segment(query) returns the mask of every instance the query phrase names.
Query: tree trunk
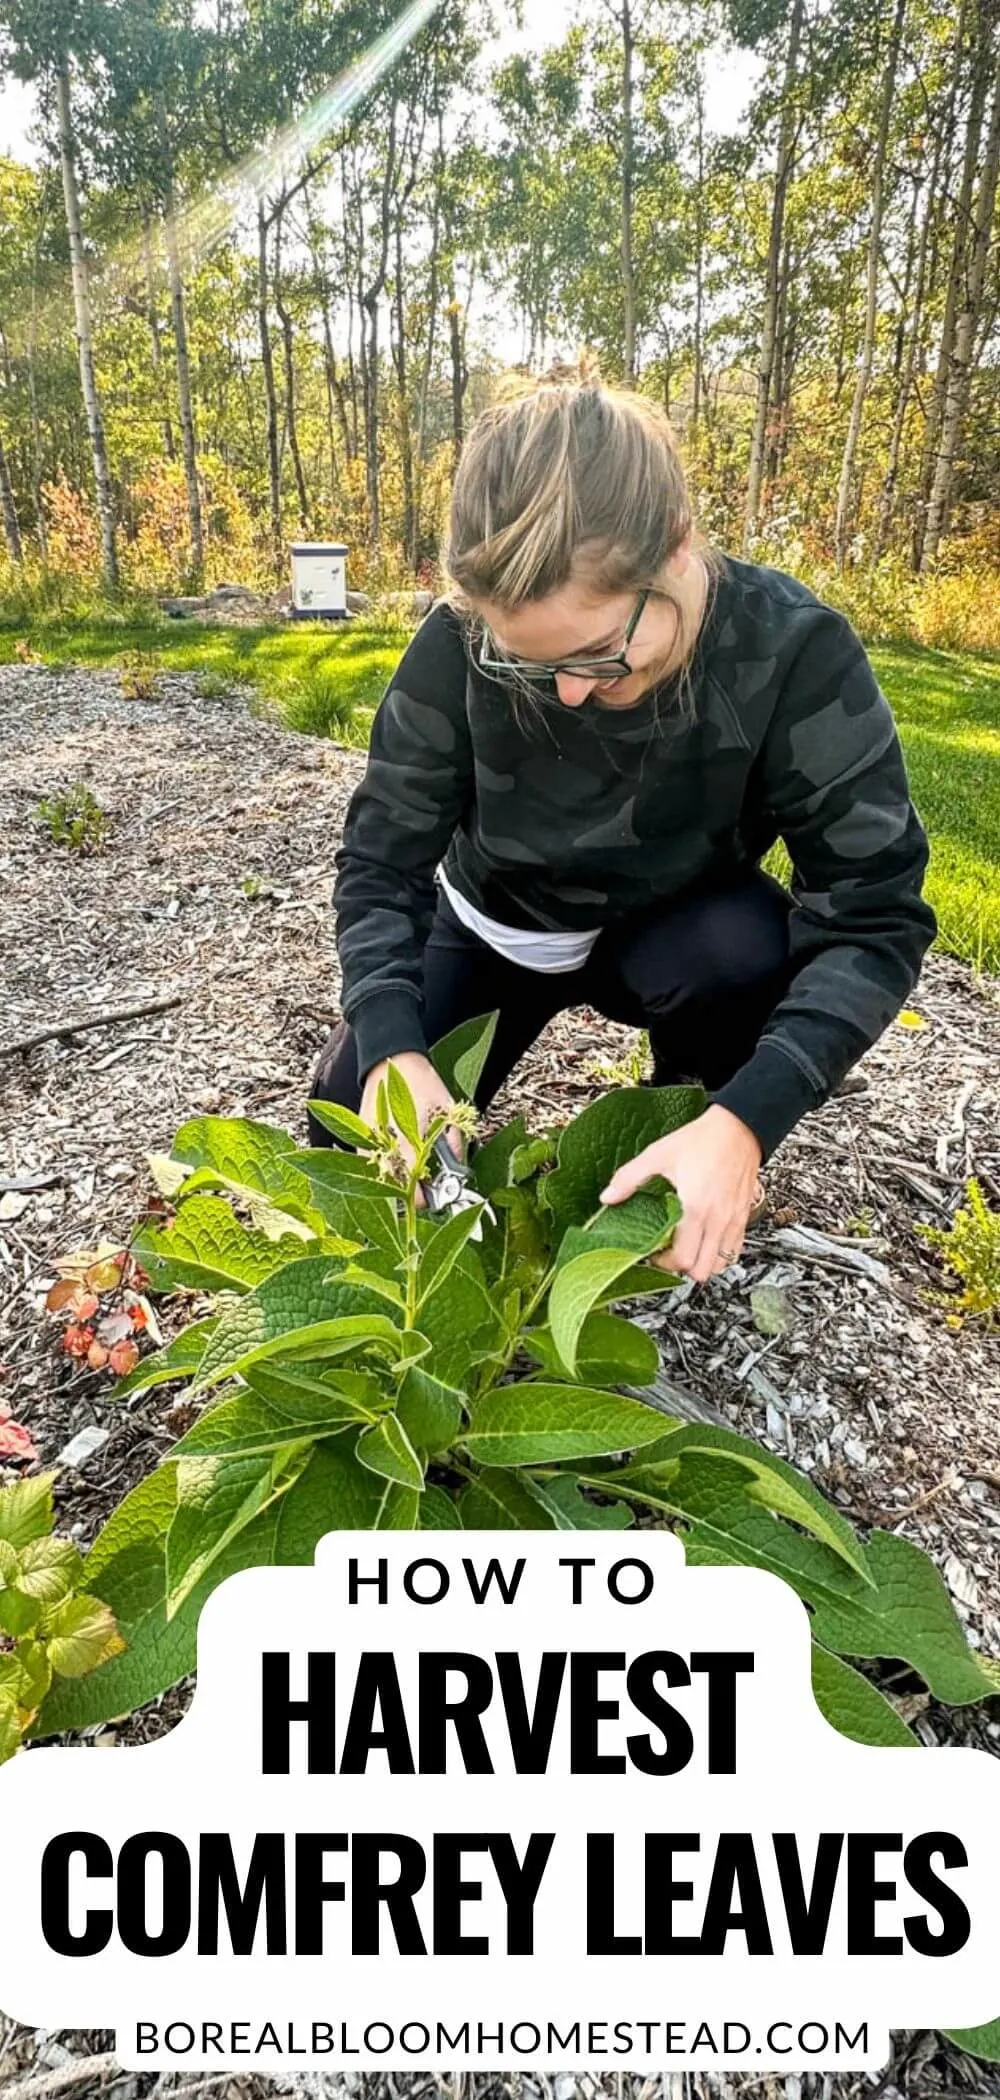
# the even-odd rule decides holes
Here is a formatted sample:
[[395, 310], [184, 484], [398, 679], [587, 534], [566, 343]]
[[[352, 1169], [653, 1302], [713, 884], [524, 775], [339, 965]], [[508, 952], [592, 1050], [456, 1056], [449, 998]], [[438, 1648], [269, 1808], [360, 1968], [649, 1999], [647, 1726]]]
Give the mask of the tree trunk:
[[695, 249], [695, 292], [693, 394], [691, 420], [691, 434], [694, 439], [698, 431], [702, 390], [703, 354], [704, 260], [705, 234], [704, 211], [704, 118], [703, 87], [699, 57], [696, 71], [695, 92], [697, 119], [696, 146]]
[[[419, 391], [414, 478], [413, 538], [409, 552], [411, 564], [415, 573], [418, 566], [421, 534], [423, 478], [426, 455], [426, 434], [430, 387], [437, 328], [439, 298], [440, 182], [435, 184], [428, 283], [428, 306], [427, 335]], [[443, 158], [443, 140], [439, 146]]]
[[150, 330], [152, 363], [157, 394], [163, 399], [162, 431], [166, 456], [172, 462], [176, 457], [176, 447], [171, 419], [164, 395], [162, 347], [156, 297], [156, 277], [152, 243], [151, 224], [148, 210], [143, 206], [142, 213], [143, 247], [147, 302], [147, 316]]
[[971, 385], [974, 345], [981, 314], [1000, 165], [1000, 70], [994, 21], [989, 22], [984, 38], [983, 75], [994, 80], [991, 114], [963, 286], [963, 297], [957, 312], [953, 346], [942, 413], [940, 442], [934, 471], [920, 565], [922, 572], [935, 562], [946, 527], [955, 467]]
[[204, 567], [204, 546], [184, 288], [176, 214], [173, 159], [164, 96], [161, 89], [156, 95], [156, 117], [163, 189], [164, 225], [178, 389], [178, 398], [189, 523], [191, 579], [196, 584], [200, 583]]
[[308, 497], [298, 437], [295, 386], [293, 331], [290, 314], [284, 302], [281, 273], [281, 245], [284, 205], [283, 200], [276, 213], [274, 285], [275, 306], [282, 332], [285, 387], [285, 416], [289, 447], [292, 457], [297, 493], [300, 528], [305, 539], [310, 531]]
[[[898, 379], [895, 410], [888, 452], [887, 466], [879, 501], [879, 512], [872, 558], [877, 565], [888, 549], [894, 513], [904, 430], [920, 341], [928, 244], [937, 203], [937, 190], [944, 139], [943, 130], [938, 132], [917, 257], [912, 316], [902, 364]], [[901, 325], [905, 323], [905, 311], [901, 316]]]
[[[912, 567], [918, 573], [923, 565], [926, 525], [954, 343], [956, 320], [962, 293], [971, 218], [971, 205], [987, 87], [983, 66], [976, 63], [967, 118], [960, 193], [955, 211], [948, 280], [934, 388], [925, 428], [914, 535]], [[963, 46], [966, 7], [963, 3], [956, 32], [955, 63], [952, 85], [952, 107], [960, 89], [964, 53]]]
[[403, 548], [408, 557], [414, 545], [414, 479], [413, 450], [408, 388], [408, 366], [405, 333], [405, 311], [403, 290], [402, 216], [397, 212], [395, 231], [395, 276], [393, 303], [395, 326], [392, 350], [397, 382], [398, 408], [398, 426], [402, 490], [402, 509], [401, 532]]
[[102, 573], [108, 590], [116, 593], [120, 581], [112, 491], [104, 427], [95, 371], [88, 274], [81, 222], [71, 102], [68, 55], [60, 62], [56, 72], [59, 130], [59, 149], [71, 267], [80, 376], [89, 437], [102, 548]]
[[779, 141], [771, 219], [755, 415], [751, 443], [743, 546], [744, 556], [750, 556], [759, 521], [768, 416], [774, 360], [786, 199], [792, 170], [797, 118], [793, 103], [799, 47], [804, 17], [804, 0], [794, 0], [784, 74]]
[[634, 88], [633, 74], [635, 43], [630, 0], [621, 0], [622, 64], [621, 234], [620, 247], [623, 291], [623, 373], [626, 386], [634, 386], [636, 378], [636, 286], [634, 256], [635, 141], [633, 100]]
[[270, 534], [276, 574], [281, 572], [283, 547], [280, 467], [278, 445], [278, 410], [269, 317], [269, 283], [267, 241], [270, 222], [262, 200], [258, 207], [258, 326], [266, 408], [266, 453], [268, 472]]
[[43, 458], [36, 369], [38, 325], [38, 271], [44, 216], [42, 211], [36, 226], [32, 259], [31, 304], [27, 346], [27, 376], [32, 449], [31, 476], [32, 496], [40, 554], [44, 564], [48, 559], [47, 526], [42, 495], [42, 466]]
[[0, 507], [3, 517], [4, 535], [9, 558], [13, 564], [20, 565], [23, 560], [23, 547], [11, 480], [7, 455], [0, 431]]
[[907, 0], [896, 0], [883, 82], [873, 170], [872, 209], [867, 258], [867, 292], [864, 331], [860, 363], [857, 371], [841, 466], [834, 534], [835, 560], [839, 571], [845, 567], [851, 515], [855, 464], [872, 368], [878, 308], [879, 264], [883, 210], [885, 159]]

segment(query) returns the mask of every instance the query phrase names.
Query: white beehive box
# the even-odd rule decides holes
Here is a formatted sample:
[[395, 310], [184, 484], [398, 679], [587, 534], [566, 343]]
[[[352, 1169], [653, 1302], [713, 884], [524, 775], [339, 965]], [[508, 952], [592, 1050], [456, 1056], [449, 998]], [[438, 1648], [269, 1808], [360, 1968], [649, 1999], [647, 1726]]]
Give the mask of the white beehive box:
[[293, 618], [347, 618], [346, 558], [348, 551], [346, 543], [325, 543], [294, 543], [290, 545], [291, 567], [291, 612]]

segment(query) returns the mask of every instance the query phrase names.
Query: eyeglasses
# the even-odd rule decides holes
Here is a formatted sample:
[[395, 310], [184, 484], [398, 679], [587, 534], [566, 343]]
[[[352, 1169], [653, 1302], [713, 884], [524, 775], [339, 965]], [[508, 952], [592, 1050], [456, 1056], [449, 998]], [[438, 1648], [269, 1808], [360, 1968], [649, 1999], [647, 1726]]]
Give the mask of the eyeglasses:
[[614, 682], [630, 676], [633, 668], [625, 655], [651, 592], [648, 588], [640, 591], [623, 636], [622, 648], [619, 652], [605, 656], [584, 657], [547, 663], [501, 653], [489, 629], [484, 628], [478, 652], [478, 666], [488, 674], [514, 682], [520, 680], [540, 684], [550, 683], [559, 672], [577, 678], [590, 678], [603, 682]]

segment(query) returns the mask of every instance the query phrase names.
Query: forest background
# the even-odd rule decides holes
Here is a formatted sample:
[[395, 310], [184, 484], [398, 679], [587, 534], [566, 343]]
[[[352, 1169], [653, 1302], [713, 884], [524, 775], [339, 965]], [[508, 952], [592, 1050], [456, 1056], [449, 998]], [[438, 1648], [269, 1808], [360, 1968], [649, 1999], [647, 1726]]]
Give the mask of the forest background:
[[[434, 582], [450, 479], [468, 425], [506, 363], [536, 371], [585, 347], [607, 378], [632, 382], [664, 402], [681, 438], [702, 529], [725, 548], [792, 569], [853, 613], [866, 635], [990, 652], [1000, 647], [1000, 242], [996, 239], [1000, 112], [1000, 0], [590, 0], [520, 16], [501, 0], [416, 0], [399, 31], [401, 8], [367, 0], [0, 0], [0, 65], [11, 80], [32, 82], [30, 157], [0, 159], [0, 482], [7, 602], [66, 602], [67, 588], [149, 591], [285, 579], [289, 538], [344, 538], [357, 586]], [[705, 83], [721, 53], [744, 63], [753, 85], [737, 133], [711, 129]], [[360, 60], [368, 80], [352, 111], [329, 85]], [[372, 85], [387, 34], [391, 63]]]

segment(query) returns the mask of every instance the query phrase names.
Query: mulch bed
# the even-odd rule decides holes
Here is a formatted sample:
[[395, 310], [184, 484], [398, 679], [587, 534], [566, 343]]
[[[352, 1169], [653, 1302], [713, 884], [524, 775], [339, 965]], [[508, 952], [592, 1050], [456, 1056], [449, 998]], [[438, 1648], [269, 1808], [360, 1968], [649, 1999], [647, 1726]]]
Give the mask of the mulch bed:
[[[125, 700], [116, 674], [0, 666], [4, 765], [0, 788], [0, 936], [6, 976], [0, 1032], [0, 1396], [29, 1427], [47, 1467], [86, 1424], [110, 1432], [92, 1457], [61, 1469], [54, 1485], [59, 1527], [86, 1546], [131, 1485], [152, 1469], [177, 1432], [171, 1388], [110, 1404], [107, 1375], [74, 1368], [59, 1348], [60, 1324], [42, 1310], [55, 1256], [103, 1238], [126, 1240], [154, 1190], [145, 1153], [168, 1150], [178, 1125], [195, 1111], [266, 1118], [305, 1140], [304, 1104], [316, 1055], [339, 1010], [329, 889], [345, 810], [365, 757], [250, 715], [243, 696], [203, 699], [190, 675], [165, 676], [157, 699]], [[935, 1556], [974, 1643], [1000, 1656], [1000, 1470], [995, 1431], [1000, 1393], [1000, 1336], [975, 1322], [948, 1326], [941, 1268], [914, 1228], [949, 1221], [973, 1172], [993, 1205], [1000, 1202], [1000, 986], [932, 954], [912, 1001], [924, 1026], [891, 1025], [833, 1100], [798, 1126], [767, 1169], [768, 1213], [750, 1230], [741, 1261], [718, 1279], [636, 1308], [658, 1336], [666, 1375], [709, 1410], [793, 1460], [858, 1523], [898, 1528]], [[718, 2094], [798, 2096], [1000, 2091], [1000, 2077], [925, 2036], [898, 2037], [891, 2076], [763, 2079], [466, 2079], [470, 2097], [626, 2093], [630, 2100], [708, 2100]], [[580, 1008], [553, 1022], [490, 1111], [491, 1126], [521, 1109], [536, 1123], [565, 1120], [606, 1085], [599, 1064], [629, 1051], [633, 1033]], [[10, 2021], [0, 2024], [0, 2091], [36, 2100], [35, 2077], [69, 2070], [74, 2094], [201, 2091], [205, 2077], [133, 2077], [101, 2067], [87, 2085], [79, 2033], [41, 2038]], [[40, 798], [85, 781], [111, 820], [106, 849], [89, 857], [58, 847], [33, 813]], [[212, 2092], [422, 2095], [455, 2090], [455, 2079], [308, 2077], [215, 2079]], [[1000, 1704], [946, 1712], [901, 1675], [907, 1715], [925, 1742], [963, 1741], [1000, 1751]], [[117, 1729], [120, 1741], [148, 1740], [175, 1723], [190, 1702], [190, 1679]], [[73, 1034], [66, 1021], [171, 998], [176, 1006]], [[36, 1048], [4, 1057], [3, 1047], [56, 1026], [60, 1032]], [[91, 2035], [91, 2049], [108, 2052], [112, 2038]]]

